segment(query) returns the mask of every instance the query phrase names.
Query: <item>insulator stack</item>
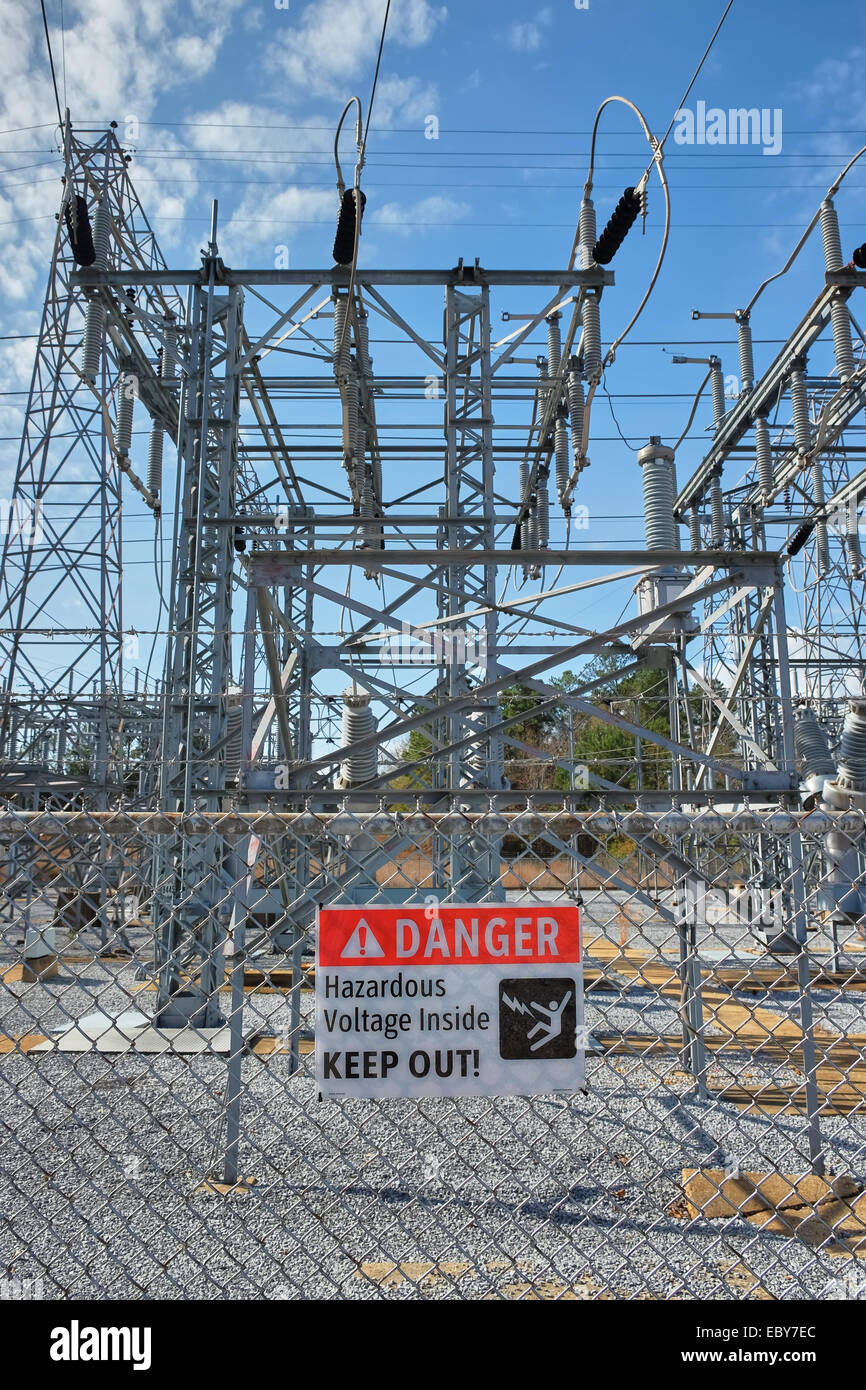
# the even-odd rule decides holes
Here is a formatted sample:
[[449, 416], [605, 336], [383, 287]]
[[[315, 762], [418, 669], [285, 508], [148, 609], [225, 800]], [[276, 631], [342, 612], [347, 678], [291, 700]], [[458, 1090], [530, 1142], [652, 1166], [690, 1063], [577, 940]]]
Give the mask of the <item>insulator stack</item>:
[[74, 259], [79, 266], [92, 266], [95, 260], [95, 251], [86, 198], [82, 195], [70, 191], [64, 203], [64, 217]]
[[526, 537], [525, 548], [532, 550], [538, 550], [538, 521], [537, 494], [533, 493], [530, 500], [529, 509], [526, 521], [525, 530]]
[[[382, 549], [382, 534], [381, 523], [377, 515], [377, 502], [373, 469], [369, 462], [364, 465], [363, 474], [359, 472], [358, 476], [361, 481], [361, 512], [362, 520], [361, 533], [362, 537], [361, 548], [375, 550]], [[375, 570], [365, 570], [366, 578], [374, 577]]]
[[348, 474], [351, 494], [354, 500], [359, 501], [363, 498], [364, 483], [367, 473], [366, 449], [367, 437], [365, 428], [359, 424], [356, 440], [355, 451], [349, 463]]
[[[341, 747], [346, 748], [352, 744], [376, 732], [377, 723], [370, 705], [369, 693], [348, 689], [343, 692]], [[343, 788], [355, 786], [376, 777], [378, 769], [378, 753], [375, 745], [365, 749], [350, 753], [341, 764], [337, 786]]]
[[700, 514], [697, 506], [692, 506], [689, 510], [688, 522], [689, 526], [690, 548], [693, 552], [698, 551], [702, 548], [701, 541], [701, 531]]
[[582, 465], [583, 432], [584, 422], [585, 398], [582, 379], [579, 370], [573, 366], [569, 371], [567, 379], [567, 388], [573, 462], [574, 467], [579, 470]]
[[580, 269], [590, 269], [594, 263], [593, 253], [597, 239], [596, 218], [595, 210], [591, 199], [585, 197], [581, 204], [578, 226]]
[[[334, 334], [333, 371], [340, 392], [342, 407], [342, 430], [343, 464], [348, 476], [350, 489], [361, 487], [361, 479], [363, 475], [357, 467], [359, 426], [359, 391], [357, 378], [353, 370], [350, 349], [349, 298], [344, 294], [337, 294], [334, 298]], [[353, 497], [358, 501], [358, 495], [353, 490]]]
[[549, 544], [549, 479], [548, 470], [539, 470], [536, 495], [537, 533], [537, 549], [547, 549]]
[[[855, 373], [855, 365], [849, 312], [844, 298], [837, 293], [830, 305], [831, 321], [837, 370], [840, 381], [847, 381]], [[843, 256], [837, 214], [832, 200], [828, 199], [820, 207], [820, 222], [826, 270], [831, 273], [843, 269]]]
[[646, 545], [648, 550], [674, 550], [678, 548], [677, 534], [673, 511], [674, 495], [672, 468], [674, 457], [673, 450], [661, 444], [656, 437], [637, 454], [642, 473]]
[[116, 419], [115, 446], [118, 457], [128, 457], [131, 445], [135, 394], [134, 390], [135, 378], [133, 374], [122, 372], [119, 379]]
[[832, 199], [827, 199], [820, 206], [820, 223], [826, 271], [833, 272], [841, 270], [843, 266], [843, 256], [837, 215]]
[[595, 293], [587, 295], [582, 307], [583, 349], [584, 373], [590, 381], [600, 378], [602, 366], [602, 351], [599, 300]]
[[[816, 555], [819, 573], [826, 573], [830, 568], [830, 557], [827, 520], [822, 518], [817, 521], [815, 530], [816, 546]], [[823, 469], [819, 460], [815, 460], [811, 467], [813, 499], [816, 509], [825, 507], [825, 495]]]
[[[345, 413], [344, 448], [346, 455], [350, 458], [356, 458], [358, 453], [359, 425], [359, 389], [357, 379], [352, 373], [344, 381], [341, 385], [341, 393], [343, 398]], [[346, 467], [351, 466], [346, 461]]]
[[717, 474], [711, 478], [710, 485], [711, 530], [710, 541], [711, 548], [716, 549], [723, 548], [725, 536], [724, 512], [721, 479]]
[[821, 790], [824, 779], [835, 777], [836, 767], [830, 751], [826, 731], [819, 723], [815, 711], [811, 708], [802, 708], [795, 713], [794, 730], [794, 739], [798, 765], [803, 779], [811, 790]]
[[554, 433], [555, 470], [557, 496], [561, 503], [567, 486], [570, 474], [570, 468], [568, 430], [565, 418], [562, 414], [558, 414], [555, 422]]
[[558, 374], [561, 358], [561, 331], [560, 326], [561, 314], [557, 311], [547, 317], [548, 357], [548, 367], [550, 376], [554, 377]]
[[[100, 301], [91, 298], [86, 305], [82, 357], [82, 369], [84, 377], [94, 384], [99, 373], [105, 322], [105, 309]], [[110, 228], [110, 217], [107, 203], [103, 200], [97, 208], [94, 218], [93, 243], [94, 249], [93, 267], [103, 270], [107, 268]]]
[[350, 366], [350, 337], [348, 325], [349, 303], [347, 295], [341, 294], [334, 297], [334, 374], [338, 381], [342, 375], [348, 374]]
[[715, 429], [718, 430], [724, 421], [726, 410], [724, 387], [724, 379], [721, 362], [718, 358], [712, 356], [710, 360], [711, 376], [711, 387], [714, 422]]
[[593, 250], [593, 258], [598, 265], [606, 265], [612, 260], [640, 212], [642, 207], [642, 196], [632, 187], [627, 187], [620, 198]]
[[356, 350], [357, 361], [362, 379], [369, 384], [372, 378], [372, 364], [369, 352], [369, 321], [366, 311], [360, 310], [358, 316]]
[[851, 322], [847, 304], [843, 297], [837, 293], [830, 305], [831, 322], [838, 378], [842, 383], [850, 380], [856, 369], [851, 330]]
[[853, 502], [848, 508], [848, 517], [845, 536], [845, 544], [850, 578], [859, 580], [864, 574], [864, 560], [860, 544], [857, 508]]
[[758, 416], [755, 421], [756, 456], [758, 484], [761, 490], [764, 503], [768, 503], [772, 499], [774, 476], [769, 427], [765, 416]]
[[[479, 739], [460, 755], [460, 786], [467, 787], [482, 785], [482, 777], [488, 761], [488, 741]], [[479, 733], [488, 727], [489, 714], [493, 712], [484, 707], [479, 707], [468, 710], [462, 718], [467, 736]]]
[[99, 373], [105, 318], [105, 311], [103, 305], [95, 300], [89, 300], [86, 308], [82, 356], [82, 368], [84, 377], [94, 384]]
[[748, 317], [738, 316], [736, 321], [737, 327], [740, 368], [741, 390], [745, 392], [752, 390], [754, 382], [754, 367], [751, 326]]
[[356, 199], [354, 187], [345, 190], [342, 196], [333, 251], [333, 259], [339, 266], [351, 265], [354, 256], [356, 241], [360, 233], [366, 197], [362, 190], [358, 190], [360, 207], [356, 209]]
[[170, 384], [176, 380], [177, 360], [176, 356], [177, 352], [178, 329], [176, 324], [172, 321], [167, 321], [164, 328], [164, 345], [160, 360], [160, 381], [164, 384]]
[[795, 446], [800, 454], [807, 454], [811, 447], [811, 435], [805, 374], [803, 366], [796, 366], [791, 370], [789, 386]]
[[839, 754], [839, 763], [836, 784], [842, 791], [866, 792], [866, 699], [851, 699], [844, 723]]
[[161, 492], [163, 463], [164, 431], [155, 420], [150, 433], [148, 457], [147, 488], [157, 498]]

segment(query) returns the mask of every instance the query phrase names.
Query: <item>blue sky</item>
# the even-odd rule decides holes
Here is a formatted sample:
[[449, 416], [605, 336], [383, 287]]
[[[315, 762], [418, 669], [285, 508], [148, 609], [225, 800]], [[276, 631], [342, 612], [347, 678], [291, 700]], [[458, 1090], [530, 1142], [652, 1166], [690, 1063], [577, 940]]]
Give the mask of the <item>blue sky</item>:
[[[664, 132], [724, 6], [721, 0], [591, 0], [584, 10], [565, 0], [544, 4], [394, 0], [362, 181], [368, 200], [361, 254], [364, 265], [441, 266], [478, 257], [484, 266], [559, 266], [567, 260], [586, 170], [589, 132], [598, 103], [615, 91], [638, 103], [656, 134]], [[116, 119], [133, 155], [132, 174], [170, 265], [197, 265], [214, 197], [220, 199], [221, 251], [230, 265], [269, 265], [284, 244], [294, 267], [330, 264], [335, 202], [331, 136], [343, 102], [355, 91], [368, 102], [384, 0], [290, 0], [286, 9], [265, 0], [138, 0], [63, 0], [46, 1], [61, 94], [79, 128]], [[725, 109], [747, 106], [781, 111], [782, 150], [770, 156], [754, 145], [667, 146], [665, 160], [674, 210], [666, 263], [644, 317], [606, 377], [620, 427], [632, 446], [655, 433], [674, 440], [684, 425], [702, 369], [671, 366], [660, 344], [706, 356], [718, 343], [726, 371], [737, 372], [732, 324], [692, 323], [690, 309], [730, 310], [746, 302], [759, 282], [780, 267], [837, 170], [866, 140], [866, 10], [848, 1], [737, 0], [688, 101]], [[4, 37], [0, 61], [0, 287], [4, 392], [22, 392], [27, 382], [60, 190], [54, 105], [39, 9], [31, 0], [0, 0]], [[593, 520], [590, 543], [641, 542], [638, 469], [602, 399], [594, 411], [590, 469], [580, 483]], [[622, 191], [645, 168], [647, 147], [630, 113], [614, 106], [603, 116], [594, 188], [600, 227]], [[803, 312], [820, 285], [823, 267], [816, 239], [789, 276], [765, 295], [753, 324], [759, 370]], [[654, 182], [645, 238], [635, 229], [614, 262], [617, 286], [604, 297], [603, 334], [607, 341], [629, 320], [658, 254], [662, 204]], [[866, 161], [850, 175], [838, 200], [844, 253], [866, 240]], [[0, 425], [0, 492], [7, 491], [24, 396], [5, 394]], [[679, 458], [680, 477], [699, 459], [710, 413], [706, 403]], [[152, 526], [132, 499], [126, 536], [147, 554]], [[431, 336], [441, 329], [441, 301], [429, 297], [411, 306]], [[438, 120], [438, 140], [424, 138], [430, 115]], [[494, 308], [526, 307], [504, 296]], [[551, 527], [554, 541], [565, 532], [561, 519]]]

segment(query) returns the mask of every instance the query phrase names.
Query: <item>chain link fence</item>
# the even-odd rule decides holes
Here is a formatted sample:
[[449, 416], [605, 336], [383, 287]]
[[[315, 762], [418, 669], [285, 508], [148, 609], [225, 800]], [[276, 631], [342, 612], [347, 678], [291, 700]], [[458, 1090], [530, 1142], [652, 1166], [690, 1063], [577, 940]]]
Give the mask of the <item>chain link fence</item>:
[[[846, 896], [858, 888], [865, 819], [859, 812], [566, 810], [528, 800], [521, 810], [468, 813], [315, 811], [179, 815], [4, 810], [0, 822], [3, 852], [0, 960], [0, 1291], [5, 1298], [698, 1299], [866, 1297], [866, 1230], [866, 962], [858, 918]], [[584, 950], [586, 1090], [521, 1097], [320, 1100], [314, 1073], [315, 910], [325, 905], [482, 902], [578, 904]]]

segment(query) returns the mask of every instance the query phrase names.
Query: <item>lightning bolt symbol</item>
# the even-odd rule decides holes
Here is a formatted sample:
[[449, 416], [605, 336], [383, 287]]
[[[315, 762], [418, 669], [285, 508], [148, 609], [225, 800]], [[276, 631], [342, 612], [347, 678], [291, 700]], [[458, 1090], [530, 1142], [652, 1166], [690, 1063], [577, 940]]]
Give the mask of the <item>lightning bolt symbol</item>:
[[522, 1013], [533, 1018], [532, 1010], [523, 1004], [518, 1000], [511, 998], [507, 993], [503, 992], [502, 998], [504, 1003], [515, 1012]]

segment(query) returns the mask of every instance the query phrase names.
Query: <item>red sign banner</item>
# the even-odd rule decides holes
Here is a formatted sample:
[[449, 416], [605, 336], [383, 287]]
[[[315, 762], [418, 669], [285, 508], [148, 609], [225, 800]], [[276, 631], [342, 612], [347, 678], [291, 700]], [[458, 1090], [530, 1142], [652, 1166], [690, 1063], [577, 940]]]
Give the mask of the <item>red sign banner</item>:
[[324, 967], [368, 967], [470, 965], [551, 965], [580, 963], [581, 957], [579, 915], [577, 906], [533, 904], [522, 906], [490, 904], [458, 904], [437, 906], [357, 907], [322, 908], [319, 912], [318, 963]]

